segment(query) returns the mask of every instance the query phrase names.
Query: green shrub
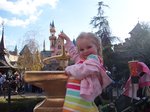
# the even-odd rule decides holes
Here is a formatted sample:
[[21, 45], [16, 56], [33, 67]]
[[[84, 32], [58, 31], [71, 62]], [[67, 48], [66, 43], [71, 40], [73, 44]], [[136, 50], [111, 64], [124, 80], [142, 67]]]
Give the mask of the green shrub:
[[11, 100], [11, 104], [9, 107], [7, 99], [5, 100], [4, 98], [0, 98], [0, 110], [3, 112], [33, 112], [33, 109], [37, 103], [41, 102], [44, 98], [12, 98]]

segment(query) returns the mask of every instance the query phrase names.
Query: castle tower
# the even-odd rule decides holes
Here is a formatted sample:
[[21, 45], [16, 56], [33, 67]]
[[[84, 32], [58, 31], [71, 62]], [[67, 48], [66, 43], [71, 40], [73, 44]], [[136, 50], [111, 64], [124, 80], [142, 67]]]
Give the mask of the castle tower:
[[64, 42], [65, 41], [61, 38], [59, 37], [57, 38], [56, 47], [56, 52], [55, 50], [56, 54], [57, 55], [61, 55], [62, 53]]
[[43, 46], [43, 51], [47, 51], [45, 49], [45, 41], [44, 39]]
[[49, 36], [50, 44], [50, 50], [52, 53], [52, 55], [55, 51], [56, 39], [55, 32], [57, 31], [55, 29], [54, 22], [53, 20], [51, 24], [50, 22], [50, 34], [52, 35]]
[[14, 54], [17, 55], [18, 53], [17, 45], [16, 45], [14, 50]]

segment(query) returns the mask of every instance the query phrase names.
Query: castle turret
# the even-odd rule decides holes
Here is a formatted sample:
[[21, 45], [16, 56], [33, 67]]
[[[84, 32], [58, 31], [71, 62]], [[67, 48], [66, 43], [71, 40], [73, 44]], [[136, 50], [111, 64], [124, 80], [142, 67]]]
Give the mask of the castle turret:
[[44, 39], [43, 46], [43, 51], [47, 51], [45, 49], [45, 41]]
[[56, 32], [54, 24], [54, 20], [51, 24], [50, 22], [50, 34], [52, 35], [49, 36], [50, 44], [50, 51], [53, 52], [55, 51], [56, 39], [55, 32]]
[[14, 54], [17, 55], [18, 53], [17, 45], [16, 45], [14, 50]]
[[58, 37], [56, 44], [56, 55], [61, 55], [62, 53], [64, 42], [64, 40], [62, 38]]

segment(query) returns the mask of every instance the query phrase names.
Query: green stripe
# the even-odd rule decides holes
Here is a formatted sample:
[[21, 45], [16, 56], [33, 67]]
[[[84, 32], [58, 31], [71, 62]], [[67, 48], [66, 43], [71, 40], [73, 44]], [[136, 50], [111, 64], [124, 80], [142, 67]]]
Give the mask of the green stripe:
[[83, 99], [75, 98], [70, 96], [66, 96], [65, 100], [70, 101], [68, 102], [73, 102], [81, 105], [88, 106], [92, 106], [92, 103], [90, 102], [88, 102]]
[[87, 107], [83, 107], [78, 105], [67, 103], [69, 102], [65, 102], [64, 104], [64, 108], [65, 107], [75, 110], [73, 111], [84, 112], [99, 112], [96, 106], [94, 105], [90, 107], [89, 106]]
[[77, 97], [80, 96], [80, 92], [78, 91], [67, 90], [66, 94], [68, 95], [77, 96]]

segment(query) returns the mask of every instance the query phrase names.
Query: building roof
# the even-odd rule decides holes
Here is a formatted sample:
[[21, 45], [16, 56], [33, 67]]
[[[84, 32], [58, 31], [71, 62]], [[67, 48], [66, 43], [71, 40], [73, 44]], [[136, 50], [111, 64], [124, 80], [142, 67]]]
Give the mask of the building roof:
[[51, 51], [48, 51], [44, 50], [46, 51], [41, 51], [40, 53], [43, 58], [50, 57], [51, 55]]
[[22, 50], [21, 50], [19, 54], [22, 55], [26, 52], [24, 51], [27, 51], [31, 53], [28, 47], [28, 45], [25, 45]]
[[5, 54], [4, 41], [4, 26], [2, 29], [2, 35], [0, 43], [0, 52], [1, 54]]
[[14, 67], [10, 62], [9, 57], [8, 59], [9, 51], [8, 53], [4, 46], [4, 28], [3, 26], [2, 33], [2, 37], [0, 43], [0, 72], [3, 72], [7, 69], [11, 69], [15, 71], [16, 68], [17, 70], [17, 67]]
[[141, 30], [142, 28], [140, 23], [138, 22], [134, 28], [128, 33], [130, 34], [134, 34]]

